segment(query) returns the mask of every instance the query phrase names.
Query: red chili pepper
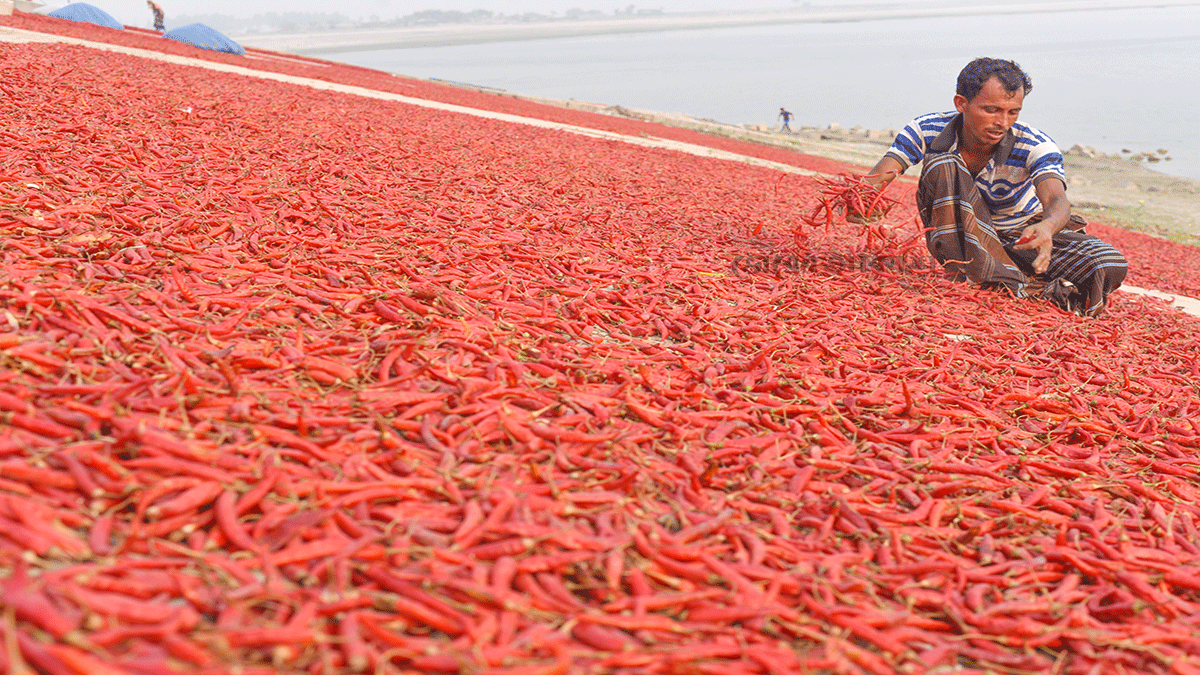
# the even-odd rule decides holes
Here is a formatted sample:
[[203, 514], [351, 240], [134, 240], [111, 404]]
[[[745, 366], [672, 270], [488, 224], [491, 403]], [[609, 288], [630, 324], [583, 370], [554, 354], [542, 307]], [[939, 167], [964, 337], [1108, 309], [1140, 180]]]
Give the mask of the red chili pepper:
[[[373, 89], [708, 145], [812, 168], [816, 161], [786, 150], [263, 51], [208, 59], [363, 86], [357, 93], [326, 92], [63, 45], [3, 46], [0, 207], [5, 283], [0, 290], [0, 484], [0, 565], [32, 557], [42, 574], [5, 580], [18, 652], [40, 671], [72, 673], [87, 660], [148, 671], [183, 664], [258, 673], [326, 668], [538, 672], [617, 669], [762, 672], [919, 670], [965, 663], [981, 670], [1186, 670], [1198, 644], [1185, 619], [1194, 613], [1198, 559], [1193, 452], [1198, 446], [1197, 348], [1189, 318], [1116, 295], [1105, 318], [1081, 322], [929, 276], [914, 204], [906, 193], [874, 191], [853, 167], [818, 165], [834, 178], [781, 180], [779, 171], [596, 140], [360, 95]], [[1139, 255], [1129, 280], [1195, 290], [1193, 251], [1095, 225]], [[199, 51], [136, 33], [70, 25], [62, 31], [152, 49]], [[64, 21], [19, 14], [0, 23], [50, 30]], [[842, 227], [855, 214], [882, 219]]]

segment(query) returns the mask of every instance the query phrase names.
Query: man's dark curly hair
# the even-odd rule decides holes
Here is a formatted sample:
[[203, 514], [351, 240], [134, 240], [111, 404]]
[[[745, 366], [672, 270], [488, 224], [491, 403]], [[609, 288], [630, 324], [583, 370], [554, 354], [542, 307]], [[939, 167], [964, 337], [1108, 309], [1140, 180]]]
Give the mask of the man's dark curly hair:
[[956, 93], [963, 96], [969, 101], [973, 100], [988, 79], [995, 76], [1008, 94], [1014, 94], [1021, 89], [1026, 96], [1032, 89], [1032, 83], [1028, 75], [1014, 61], [982, 57], [974, 60], [966, 65], [960, 73], [957, 80]]

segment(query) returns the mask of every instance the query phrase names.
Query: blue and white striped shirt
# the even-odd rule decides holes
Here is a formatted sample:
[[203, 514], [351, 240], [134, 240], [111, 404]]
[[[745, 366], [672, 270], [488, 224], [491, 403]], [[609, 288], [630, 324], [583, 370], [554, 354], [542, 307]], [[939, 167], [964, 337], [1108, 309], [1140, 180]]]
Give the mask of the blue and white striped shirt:
[[[1048, 178], [1057, 178], [1066, 185], [1062, 154], [1055, 142], [1047, 135], [1032, 127], [1017, 122], [1008, 132], [985, 167], [974, 179], [982, 197], [991, 210], [993, 225], [997, 231], [1013, 230], [1042, 211], [1042, 205], [1036, 195], [1036, 184]], [[906, 169], [922, 161], [929, 152], [958, 152], [961, 124], [961, 113], [951, 112], [925, 114], [913, 120], [900, 132], [886, 154], [897, 160]]]

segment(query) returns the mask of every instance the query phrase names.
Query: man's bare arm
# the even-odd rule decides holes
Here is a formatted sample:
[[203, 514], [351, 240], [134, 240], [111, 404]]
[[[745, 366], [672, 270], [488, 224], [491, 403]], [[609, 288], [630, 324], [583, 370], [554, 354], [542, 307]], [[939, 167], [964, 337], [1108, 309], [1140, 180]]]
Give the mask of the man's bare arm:
[[870, 171], [865, 180], [876, 187], [881, 189], [885, 187], [901, 173], [906, 169], [900, 162], [890, 155], [884, 155]]

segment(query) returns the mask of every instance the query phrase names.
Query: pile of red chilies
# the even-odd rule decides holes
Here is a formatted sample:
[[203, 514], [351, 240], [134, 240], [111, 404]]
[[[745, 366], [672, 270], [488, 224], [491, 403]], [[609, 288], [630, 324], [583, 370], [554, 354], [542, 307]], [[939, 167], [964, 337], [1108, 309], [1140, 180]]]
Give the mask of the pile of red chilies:
[[[950, 283], [912, 252], [920, 240], [909, 198], [880, 222], [885, 238], [844, 223], [792, 233], [821, 202], [820, 182], [771, 170], [66, 46], [0, 44], [0, 257], [0, 671], [51, 673], [861, 673], [923, 672], [1200, 673], [1200, 487], [1197, 321], [1154, 300], [1119, 294], [1103, 318], [1088, 321], [1038, 303]], [[1191, 273], [1147, 260], [1156, 279]]]

